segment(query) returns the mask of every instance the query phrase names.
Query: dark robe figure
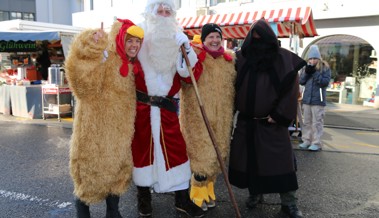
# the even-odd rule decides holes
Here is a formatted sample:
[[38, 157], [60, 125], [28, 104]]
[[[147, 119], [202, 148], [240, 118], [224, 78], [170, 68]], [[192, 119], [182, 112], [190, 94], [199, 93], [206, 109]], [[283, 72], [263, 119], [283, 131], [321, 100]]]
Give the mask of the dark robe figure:
[[[231, 184], [240, 188], [249, 188], [250, 197], [253, 196], [254, 204], [250, 204], [251, 208], [255, 207], [258, 202], [257, 196], [267, 193], [281, 193], [282, 209], [291, 217], [302, 217], [296, 206], [295, 192], [298, 188], [294, 157], [288, 129], [289, 124], [296, 118], [298, 93], [299, 93], [298, 72], [307, 63], [302, 59], [290, 51], [280, 47], [275, 34], [267, 22], [262, 19], [253, 24], [241, 48], [237, 53], [236, 69], [237, 69], [235, 108], [239, 113], [231, 144], [229, 170], [229, 179]], [[288, 193], [291, 200], [283, 203], [284, 194]]]

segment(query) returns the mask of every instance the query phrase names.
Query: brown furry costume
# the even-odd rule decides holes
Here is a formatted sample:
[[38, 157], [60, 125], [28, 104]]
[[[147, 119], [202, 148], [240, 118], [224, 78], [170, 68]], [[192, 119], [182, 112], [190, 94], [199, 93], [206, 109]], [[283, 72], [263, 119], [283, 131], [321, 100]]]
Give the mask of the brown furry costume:
[[[65, 63], [67, 78], [77, 101], [70, 151], [70, 171], [74, 184], [74, 194], [87, 204], [95, 203], [105, 199], [109, 194], [120, 195], [125, 192], [130, 183], [133, 166], [131, 151], [131, 142], [134, 132], [134, 125], [136, 109], [136, 100], [133, 66], [129, 63], [129, 74], [125, 77], [121, 76], [119, 71], [122, 61], [117, 52], [115, 39], [121, 27], [121, 23], [117, 21], [113, 24], [110, 34], [100, 38], [97, 44], [92, 37], [96, 30], [86, 30], [77, 36], [71, 46], [70, 54]], [[108, 58], [104, 60], [103, 50], [108, 50]]]
[[[236, 76], [236, 72], [234, 67], [234, 54], [230, 51], [225, 51], [233, 60], [227, 62], [224, 57], [213, 58], [210, 54], [206, 53], [204, 61], [202, 63], [203, 71], [197, 82], [198, 89], [210, 124], [212, 128], [224, 162], [228, 155], [233, 116], [234, 90], [234, 81]], [[191, 169], [194, 173], [208, 177], [209, 180], [214, 181], [217, 175], [221, 172], [216, 153], [201, 113], [197, 100], [194, 88], [190, 85], [186, 84], [182, 86], [180, 106], [180, 121], [182, 125], [182, 129], [183, 135], [187, 144], [187, 149], [191, 165]], [[200, 48], [195, 47], [195, 51], [198, 55], [199, 60], [203, 59], [199, 55], [203, 50]]]

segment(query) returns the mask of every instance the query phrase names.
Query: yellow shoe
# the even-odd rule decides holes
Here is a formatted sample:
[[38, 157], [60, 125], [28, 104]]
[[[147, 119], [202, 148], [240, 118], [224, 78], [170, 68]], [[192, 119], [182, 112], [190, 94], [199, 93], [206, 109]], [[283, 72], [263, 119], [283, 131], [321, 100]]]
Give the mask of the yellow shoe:
[[208, 191], [206, 186], [197, 186], [191, 185], [190, 195], [190, 199], [199, 207], [201, 208], [205, 211], [207, 210], [207, 206], [206, 204], [204, 205], [205, 202], [209, 202], [209, 200]]

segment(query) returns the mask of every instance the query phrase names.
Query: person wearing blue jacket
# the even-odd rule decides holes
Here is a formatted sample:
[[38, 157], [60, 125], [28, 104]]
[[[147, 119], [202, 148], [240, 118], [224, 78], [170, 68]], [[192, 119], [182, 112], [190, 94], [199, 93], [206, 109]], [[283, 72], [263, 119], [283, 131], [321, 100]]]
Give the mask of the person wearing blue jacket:
[[304, 120], [302, 128], [302, 143], [298, 146], [302, 149], [306, 149], [312, 151], [318, 151], [322, 149], [321, 137], [323, 134], [323, 129], [326, 100], [326, 89], [329, 84], [331, 77], [331, 71], [328, 63], [322, 60], [319, 50], [318, 45], [312, 45], [308, 53], [307, 66], [301, 70], [300, 79], [299, 83], [304, 86], [303, 99], [302, 98]]

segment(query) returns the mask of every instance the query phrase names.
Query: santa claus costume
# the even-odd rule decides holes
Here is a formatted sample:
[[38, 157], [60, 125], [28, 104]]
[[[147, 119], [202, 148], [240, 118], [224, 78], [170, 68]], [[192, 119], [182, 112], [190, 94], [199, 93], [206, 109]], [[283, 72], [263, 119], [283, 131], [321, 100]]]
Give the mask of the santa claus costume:
[[203, 212], [189, 198], [188, 189], [191, 176], [190, 162], [187, 155], [186, 144], [182, 135], [177, 114], [177, 106], [173, 97], [179, 92], [181, 80], [189, 76], [188, 72], [181, 55], [179, 47], [184, 43], [193, 67], [197, 60], [196, 55], [190, 46], [188, 38], [179, 27], [175, 17], [176, 13], [173, 1], [169, 0], [148, 0], [144, 15], [145, 21], [139, 25], [144, 29], [145, 38], [138, 56], [144, 73], [136, 75], [135, 79], [137, 96], [137, 110], [135, 126], [135, 133], [132, 144], [133, 162], [134, 160], [133, 180], [138, 190], [138, 208], [141, 216], [150, 216], [152, 213], [150, 187], [158, 193], [175, 191], [175, 205], [177, 209], [195, 217], [203, 217]]

